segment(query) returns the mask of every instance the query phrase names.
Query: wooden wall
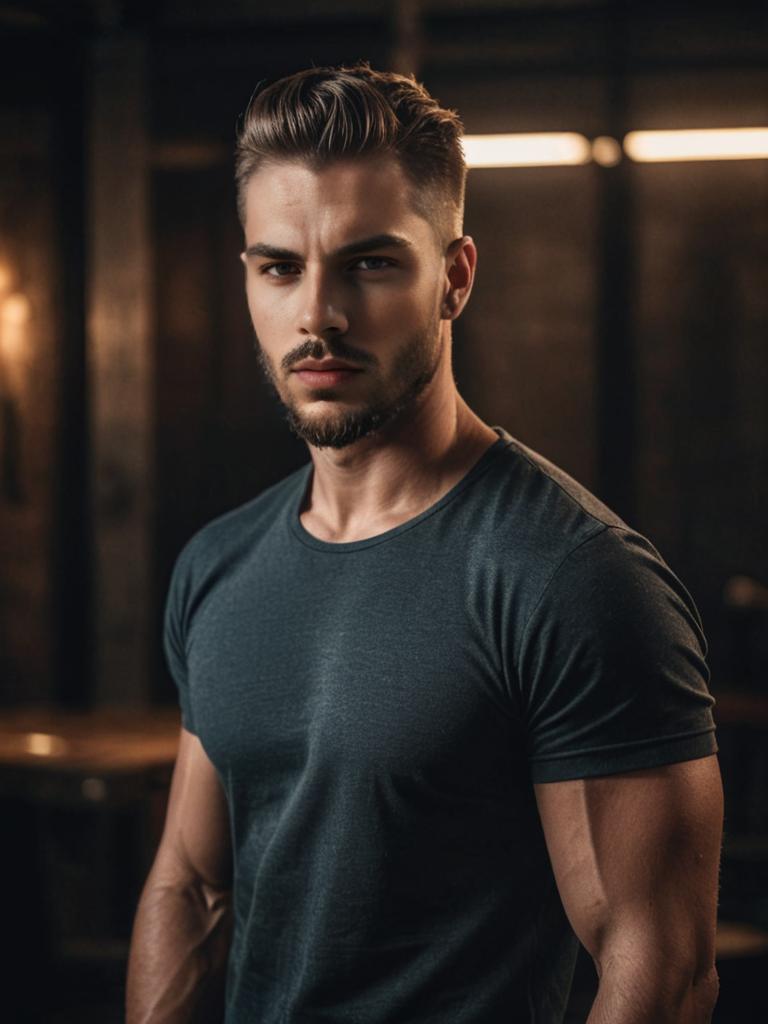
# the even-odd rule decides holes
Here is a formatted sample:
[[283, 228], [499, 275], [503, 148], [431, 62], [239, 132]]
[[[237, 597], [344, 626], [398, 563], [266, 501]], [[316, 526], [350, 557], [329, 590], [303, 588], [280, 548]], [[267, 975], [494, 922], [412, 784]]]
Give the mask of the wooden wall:
[[23, 30], [0, 38], [0, 380], [0, 705], [57, 700], [79, 703], [85, 699], [88, 682], [88, 570], [86, 486], [87, 435], [86, 431], [83, 296], [83, 44], [78, 36], [65, 31], [55, 38], [46, 32]]
[[[768, 45], [757, 5], [673, 5], [430, 4], [419, 26], [389, 11], [330, 2], [280, 14], [233, 3], [210, 6], [126, 4], [126, 23], [60, 21], [0, 37], [4, 88], [0, 101], [0, 264], [11, 267], [11, 288], [27, 297], [30, 311], [12, 406], [3, 404], [0, 605], [4, 699], [110, 703], [174, 699], [159, 653], [160, 616], [171, 565], [182, 544], [204, 521], [247, 499], [306, 459], [257, 369], [244, 298], [231, 168], [235, 123], [257, 81], [311, 64], [368, 58], [378, 67], [413, 60], [429, 89], [462, 112], [468, 131], [576, 130], [590, 137], [641, 128], [768, 124]], [[693, 592], [705, 615], [720, 680], [729, 673], [722, 587], [735, 571], [768, 581], [764, 535], [768, 458], [768, 301], [766, 294], [768, 162], [737, 163], [472, 171], [466, 221], [481, 250], [476, 292], [455, 333], [458, 386], [482, 416], [505, 427], [586, 483], [653, 539]], [[125, 421], [134, 457], [121, 459], [120, 425], [110, 395], [130, 404], [125, 378], [93, 363], [94, 331], [84, 323], [85, 295], [109, 295], [109, 258], [85, 228], [98, 209], [93, 146], [108, 138], [110, 108], [93, 96], [105, 40], [125, 41], [127, 33], [141, 45], [144, 101], [131, 130], [143, 149], [142, 231], [118, 259], [138, 261], [145, 320], [116, 342], [129, 361], [134, 334], [148, 343], [136, 395], [138, 421]], [[113, 452], [129, 467], [128, 543], [104, 544], [115, 463], [100, 456], [109, 418]], [[139, 590], [120, 598], [126, 564]], [[114, 656], [88, 667], [98, 643]], [[84, 410], [99, 410], [90, 439]], [[123, 98], [138, 95], [126, 79]]]
[[53, 596], [51, 590], [51, 540], [54, 505], [55, 425], [58, 408], [57, 370], [58, 354], [55, 314], [56, 253], [50, 245], [54, 217], [50, 162], [51, 122], [43, 110], [13, 118], [8, 111], [0, 120], [0, 133], [5, 141], [0, 161], [0, 395], [2, 406], [2, 478], [0, 485], [0, 556], [4, 568], [0, 605], [1, 643], [0, 666], [5, 702], [25, 696], [33, 701], [43, 695], [52, 670]]

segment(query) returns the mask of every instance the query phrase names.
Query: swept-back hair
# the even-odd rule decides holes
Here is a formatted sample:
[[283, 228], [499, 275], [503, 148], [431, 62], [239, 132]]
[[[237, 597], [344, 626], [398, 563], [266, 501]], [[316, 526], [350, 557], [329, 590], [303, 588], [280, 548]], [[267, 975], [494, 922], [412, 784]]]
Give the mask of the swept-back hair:
[[463, 127], [457, 112], [442, 107], [413, 76], [375, 71], [365, 62], [351, 66], [310, 68], [256, 90], [242, 118], [237, 137], [235, 173], [239, 216], [245, 222], [245, 189], [252, 175], [265, 161], [295, 159], [317, 170], [336, 160], [379, 155], [395, 155], [412, 186], [415, 210], [445, 231], [455, 232], [460, 228], [463, 211], [466, 168], [460, 140]]

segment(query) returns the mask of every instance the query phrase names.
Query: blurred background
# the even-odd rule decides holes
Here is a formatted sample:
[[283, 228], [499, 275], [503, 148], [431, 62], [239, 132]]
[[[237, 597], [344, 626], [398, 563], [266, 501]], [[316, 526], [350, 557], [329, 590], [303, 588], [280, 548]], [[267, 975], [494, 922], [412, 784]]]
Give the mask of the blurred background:
[[[208, 519], [251, 497], [307, 460], [257, 371], [242, 282], [232, 171], [235, 124], [256, 84], [310, 65], [367, 59], [377, 68], [414, 72], [443, 104], [461, 111], [468, 135], [504, 134], [507, 149], [469, 174], [466, 228], [481, 250], [476, 291], [454, 334], [460, 391], [487, 422], [499, 424], [571, 473], [651, 539], [692, 592], [709, 635], [727, 813], [718, 955], [722, 989], [717, 1022], [768, 1020], [768, 286], [768, 134], [723, 135], [712, 130], [768, 128], [768, 17], [765, 3], [613, 3], [582, 0], [303, 0], [271, 5], [248, 0], [84, 0], [70, 3], [0, 2], [0, 780], [3, 902], [13, 951], [2, 967], [5, 1021], [118, 1021], [131, 916], [158, 838], [178, 725], [175, 694], [160, 655], [160, 618], [171, 566], [183, 543]], [[586, 961], [579, 966], [569, 1022], [583, 1021], [595, 976]]]

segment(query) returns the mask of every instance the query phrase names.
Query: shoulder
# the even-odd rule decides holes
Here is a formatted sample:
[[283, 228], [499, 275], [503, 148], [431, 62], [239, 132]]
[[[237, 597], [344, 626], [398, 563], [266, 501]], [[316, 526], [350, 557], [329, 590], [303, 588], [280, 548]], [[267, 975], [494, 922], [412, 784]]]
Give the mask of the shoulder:
[[589, 490], [566, 472], [540, 454], [505, 433], [506, 445], [502, 452], [499, 467], [506, 479], [510, 507], [519, 514], [523, 513], [534, 528], [542, 528], [566, 545], [577, 544], [606, 527], [625, 527], [623, 520]]
[[583, 485], [548, 460], [503, 431], [504, 444], [470, 499], [476, 528], [471, 534], [483, 549], [476, 563], [494, 567], [493, 572], [515, 587], [514, 611], [518, 630], [523, 630], [533, 617], [548, 611], [561, 615], [580, 613], [612, 617], [631, 607], [636, 611], [673, 606], [697, 633], [701, 628], [691, 597], [649, 539], [633, 529]]
[[513, 567], [515, 580], [526, 582], [526, 588], [531, 596], [538, 595], [563, 562], [585, 545], [607, 543], [596, 539], [604, 534], [632, 532], [618, 516], [585, 487], [540, 454], [503, 432], [504, 443], [469, 497], [467, 512], [477, 526], [471, 535], [484, 550], [485, 559], [498, 565], [500, 569]]
[[306, 483], [308, 466], [305, 465], [244, 504], [221, 515], [200, 528], [184, 546], [176, 561], [171, 586], [172, 590], [196, 584], [213, 574], [217, 576], [250, 552], [263, 540], [300, 497]]
[[702, 630], [698, 613], [687, 589], [647, 538], [622, 524], [604, 527], [587, 536], [582, 542], [566, 550], [543, 584], [534, 612], [538, 626], [547, 613], [557, 609], [559, 615], [582, 621], [587, 617], [600, 629], [624, 621], [631, 624], [633, 628], [650, 627], [653, 621], [663, 617], [669, 622], [672, 612], [697, 634]]

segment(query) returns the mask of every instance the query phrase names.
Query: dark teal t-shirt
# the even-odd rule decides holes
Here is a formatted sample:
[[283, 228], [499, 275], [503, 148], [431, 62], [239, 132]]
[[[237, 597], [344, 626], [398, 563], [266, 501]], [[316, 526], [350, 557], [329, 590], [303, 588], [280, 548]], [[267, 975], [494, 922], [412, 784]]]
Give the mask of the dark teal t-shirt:
[[174, 573], [167, 606], [166, 651], [180, 694], [184, 726], [199, 737], [224, 783], [230, 810], [235, 860], [235, 928], [229, 962], [226, 1022], [239, 1024], [559, 1024], [567, 997], [577, 945], [558, 898], [531, 784], [621, 772], [704, 756], [716, 750], [700, 622], [690, 597], [653, 547], [568, 476], [497, 428], [500, 438], [459, 483], [430, 509], [384, 534], [352, 543], [323, 543], [304, 530], [298, 513], [312, 473], [309, 464], [254, 500], [206, 526], [183, 550]]

